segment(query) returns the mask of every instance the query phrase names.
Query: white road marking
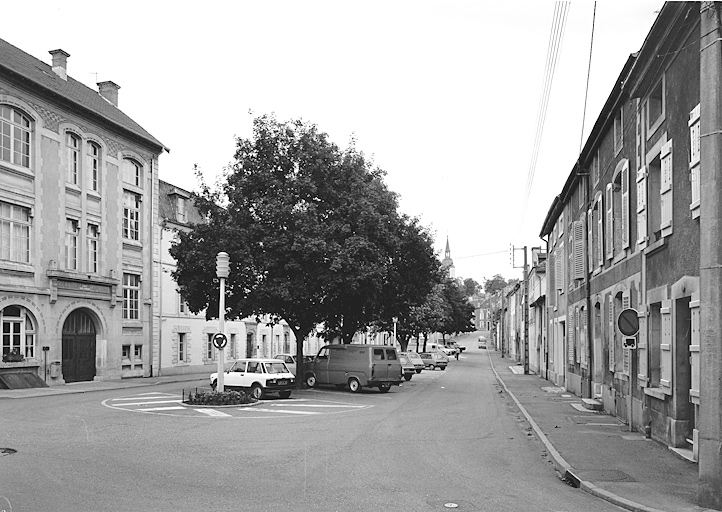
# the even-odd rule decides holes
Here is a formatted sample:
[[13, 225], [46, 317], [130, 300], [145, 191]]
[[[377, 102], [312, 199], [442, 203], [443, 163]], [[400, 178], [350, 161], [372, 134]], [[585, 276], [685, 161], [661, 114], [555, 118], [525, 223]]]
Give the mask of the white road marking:
[[159, 400], [151, 402], [140, 402], [126, 403], [116, 404], [118, 405], [110, 404], [114, 407], [122, 407], [142, 405], [149, 405], [165, 403], [181, 403], [180, 398], [175, 400]]
[[157, 411], [178, 410], [185, 410], [186, 408], [182, 406], [172, 406], [168, 407], [164, 407], [150, 408], [137, 409], [142, 412]]
[[167, 395], [159, 396], [155, 396], [140, 396], [121, 398], [116, 398], [111, 400], [114, 401], [137, 400], [155, 400], [159, 398], [177, 398], [181, 395]]
[[196, 411], [215, 417], [230, 417], [231, 415], [215, 409], [195, 409]]
[[247, 410], [251, 412], [255, 412], [259, 411], [262, 412], [281, 413], [286, 414], [309, 415], [316, 415], [322, 413], [311, 411], [296, 411], [272, 409], [263, 409], [256, 407], [250, 408], [240, 408], [237, 410]]
[[306, 407], [329, 408], [363, 408], [370, 407], [367, 405], [338, 405], [316, 404], [304, 404], [282, 403], [273, 403], [269, 406], [276, 407]]

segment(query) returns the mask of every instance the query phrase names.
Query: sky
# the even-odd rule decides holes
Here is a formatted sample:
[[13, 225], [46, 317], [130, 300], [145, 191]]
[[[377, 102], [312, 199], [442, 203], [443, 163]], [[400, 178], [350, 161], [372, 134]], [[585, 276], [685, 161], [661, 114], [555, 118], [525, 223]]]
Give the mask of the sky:
[[[421, 220], [435, 236], [435, 248], [441, 260], [448, 239], [456, 276], [482, 282], [500, 273], [506, 279], [522, 277], [523, 247], [545, 247], [538, 234], [554, 197], [558, 195], [629, 54], [639, 51], [663, 3], [658, 0], [571, 0], [568, 9], [536, 162], [532, 165], [555, 1], [525, 0], [506, 2], [479, 0], [238, 0], [197, 2], [152, 0], [113, 2], [36, 0], [3, 4], [3, 39], [50, 65], [50, 50], [62, 49], [69, 53], [67, 74], [97, 91], [95, 83], [110, 80], [119, 85], [119, 107], [171, 150], [159, 158], [160, 179], [190, 191], [198, 188], [195, 165], [209, 184], [216, 181], [233, 158], [236, 137], [251, 138], [253, 118], [272, 113], [281, 121], [301, 119], [315, 124], [343, 149], [355, 138], [356, 148], [386, 173], [386, 185], [399, 195], [399, 211]], [[533, 182], [527, 202], [526, 185], [533, 169]]]

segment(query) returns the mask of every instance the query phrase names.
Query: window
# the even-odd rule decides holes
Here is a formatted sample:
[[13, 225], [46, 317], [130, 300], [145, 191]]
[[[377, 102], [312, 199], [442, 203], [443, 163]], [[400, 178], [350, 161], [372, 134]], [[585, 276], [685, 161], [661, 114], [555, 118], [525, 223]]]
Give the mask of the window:
[[96, 144], [91, 142], [87, 144], [87, 162], [88, 184], [90, 190], [95, 192], [99, 191], [100, 154], [100, 147]]
[[135, 359], [142, 359], [142, 345], [140, 345], [136, 344], [135, 346], [134, 355]]
[[646, 122], [647, 132], [647, 137], [651, 136], [664, 118], [665, 111], [664, 96], [664, 80], [660, 80], [647, 98], [645, 105]]
[[99, 227], [94, 224], [88, 224], [87, 229], [87, 271], [91, 273], [98, 273], [98, 264], [99, 242]]
[[35, 324], [32, 315], [24, 308], [20, 306], [6, 306], [0, 313], [0, 322], [2, 325], [2, 354], [3, 356], [12, 352], [23, 355], [26, 359], [35, 357]]
[[690, 205], [690, 209], [692, 213], [692, 218], [698, 218], [700, 215], [701, 191], [701, 179], [700, 174], [701, 170], [700, 161], [700, 105], [698, 104], [690, 113], [689, 117], [690, 143], [690, 159], [689, 163], [692, 200]]
[[125, 183], [138, 187], [142, 186], [141, 185], [141, 176], [142, 178], [141, 168], [140, 164], [139, 164], [133, 160], [127, 159], [123, 159], [123, 179]]
[[609, 194], [608, 199], [608, 209], [611, 219], [608, 223], [607, 230], [607, 258], [613, 258], [615, 251], [619, 252], [630, 247], [629, 238], [630, 238], [629, 225], [629, 165], [627, 159], [618, 162], [612, 182], [608, 187]]
[[134, 193], [125, 191], [124, 196], [123, 221], [123, 239], [138, 241], [139, 237], [140, 207], [140, 196]]
[[130, 359], [130, 350], [131, 346], [129, 345], [123, 345], [122, 348], [122, 358], [125, 359]]
[[66, 251], [65, 266], [66, 270], [78, 270], [78, 242], [79, 232], [78, 221], [74, 219], [66, 219], [66, 226], [65, 247]]
[[186, 333], [178, 333], [178, 362], [185, 362], [186, 358], [186, 338], [185, 340]]
[[623, 110], [624, 109], [620, 108], [615, 115], [613, 128], [614, 132], [614, 153], [616, 154], [622, 149], [623, 145]]
[[228, 350], [229, 358], [236, 359], [237, 357], [237, 347], [236, 334], [230, 334], [229, 346]]
[[26, 116], [18, 110], [6, 105], [0, 105], [0, 160], [27, 168], [30, 168], [30, 157], [31, 123], [30, 118]]
[[214, 333], [207, 333], [206, 349], [205, 354], [207, 360], [216, 360], [216, 351], [213, 345], [212, 340]]
[[660, 153], [652, 158], [647, 168], [646, 183], [646, 218], [647, 224], [644, 228], [646, 235], [648, 227], [652, 243], [672, 234], [672, 217], [673, 213], [672, 194], [673, 167], [672, 162], [672, 139], [661, 145]]
[[0, 201], [0, 259], [23, 263], [30, 263], [30, 209], [7, 203]]
[[384, 360], [384, 350], [382, 349], [375, 349], [377, 348], [373, 349], [373, 359], [376, 361]]
[[179, 309], [179, 313], [184, 314], [188, 313], [187, 312], [187, 306], [185, 301], [180, 291], [178, 291]]
[[600, 177], [600, 165], [598, 151], [594, 158], [593, 157], [591, 168], [592, 181], [594, 185], [598, 184]]
[[139, 305], [140, 283], [140, 276], [136, 274], [123, 273], [123, 319], [137, 320], [139, 317]]
[[176, 201], [176, 220], [179, 222], [185, 223], [187, 218], [186, 203], [186, 198], [181, 196], [177, 196]]
[[67, 164], [67, 182], [74, 185], [78, 184], [79, 165], [80, 145], [80, 138], [73, 134], [67, 131], [66, 136]]

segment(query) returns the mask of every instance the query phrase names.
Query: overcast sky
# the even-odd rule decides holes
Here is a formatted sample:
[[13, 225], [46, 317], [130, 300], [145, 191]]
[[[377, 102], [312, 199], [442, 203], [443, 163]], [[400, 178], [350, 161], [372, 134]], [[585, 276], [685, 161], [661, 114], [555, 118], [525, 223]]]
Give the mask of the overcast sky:
[[[214, 181], [233, 156], [236, 136], [250, 137], [253, 117], [274, 112], [280, 121], [300, 118], [314, 123], [342, 148], [355, 136], [358, 149], [385, 171], [388, 187], [400, 195], [400, 211], [418, 218], [436, 234], [436, 249], [442, 257], [448, 235], [457, 276], [483, 281], [497, 274], [516, 279], [522, 271], [511, 266], [508, 247], [544, 245], [538, 234], [551, 202], [560, 191], [579, 153], [592, 28], [594, 2], [575, 0], [570, 3], [529, 200], [525, 205], [525, 188], [530, 169], [555, 2], [542, 0], [493, 1], [355, 0], [209, 1], [205, 2], [137, 1], [109, 2], [35, 0], [3, 3], [3, 39], [48, 64], [52, 61], [48, 51], [60, 48], [69, 53], [68, 74], [96, 90], [95, 82], [111, 80], [120, 85], [119, 107], [171, 150], [160, 158], [160, 179], [192, 191], [198, 186], [192, 167], [197, 164], [208, 181]], [[659, 0], [597, 1], [584, 141], [630, 53], [638, 52], [663, 3]]]

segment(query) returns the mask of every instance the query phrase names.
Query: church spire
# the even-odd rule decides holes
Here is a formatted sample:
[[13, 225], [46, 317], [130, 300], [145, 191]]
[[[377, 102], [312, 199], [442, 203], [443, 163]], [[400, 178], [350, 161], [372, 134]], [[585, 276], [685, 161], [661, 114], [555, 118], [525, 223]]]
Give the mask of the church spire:
[[449, 277], [455, 278], [455, 270], [453, 262], [451, 258], [449, 240], [447, 234], [447, 238], [445, 252], [445, 256], [441, 263], [443, 268], [448, 270]]

